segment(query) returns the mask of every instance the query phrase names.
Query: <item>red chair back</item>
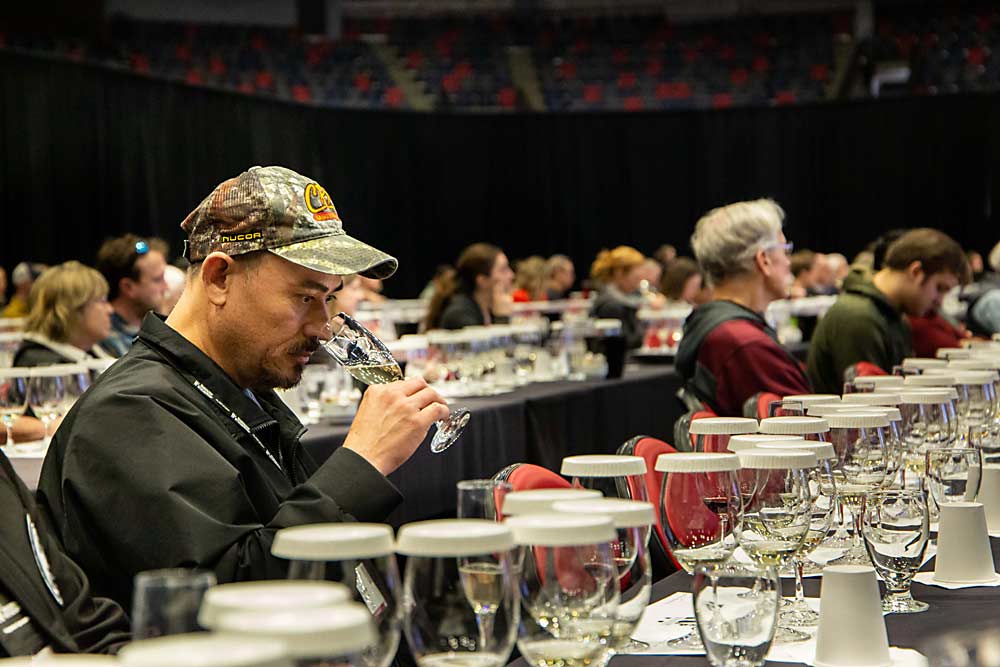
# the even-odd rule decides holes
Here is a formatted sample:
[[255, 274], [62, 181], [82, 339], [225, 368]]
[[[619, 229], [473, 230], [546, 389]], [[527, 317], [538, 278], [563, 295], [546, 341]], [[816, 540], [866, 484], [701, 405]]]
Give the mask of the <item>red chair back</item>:
[[[660, 497], [664, 474], [655, 470], [656, 460], [662, 454], [670, 454], [678, 452], [674, 447], [661, 440], [647, 436], [640, 435], [633, 438], [622, 445], [618, 450], [619, 454], [639, 456], [645, 460], [647, 471], [644, 477], [646, 491], [650, 501], [659, 509], [660, 503]], [[658, 509], [655, 514], [653, 537], [660, 550], [671, 562], [674, 568], [679, 569], [679, 565], [673, 557], [668, 547], [661, 520], [661, 513]]]
[[761, 392], [758, 396], [757, 400], [756, 419], [760, 420], [769, 417], [770, 404], [775, 401], [780, 401], [782, 396], [769, 392]]
[[507, 480], [511, 485], [513, 491], [554, 488], [569, 488], [570, 484], [566, 479], [554, 472], [538, 465], [530, 464], [520, 464], [510, 472]]

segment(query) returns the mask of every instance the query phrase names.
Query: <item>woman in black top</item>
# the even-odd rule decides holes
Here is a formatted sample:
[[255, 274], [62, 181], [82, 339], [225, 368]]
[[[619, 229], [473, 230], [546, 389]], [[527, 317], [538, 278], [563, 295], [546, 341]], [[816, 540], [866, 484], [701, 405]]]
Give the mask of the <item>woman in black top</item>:
[[466, 248], [459, 257], [454, 276], [434, 292], [425, 323], [425, 329], [460, 329], [464, 327], [508, 322], [511, 309], [511, 290], [513, 274], [506, 256], [500, 248], [486, 243], [476, 243]]
[[591, 309], [591, 315], [600, 318], [620, 319], [628, 350], [642, 346], [643, 331], [638, 320], [638, 309], [643, 301], [638, 289], [642, 276], [639, 270], [645, 260], [644, 255], [634, 248], [627, 246], [619, 246], [611, 250], [601, 250], [591, 267], [591, 277], [601, 284], [602, 288]]

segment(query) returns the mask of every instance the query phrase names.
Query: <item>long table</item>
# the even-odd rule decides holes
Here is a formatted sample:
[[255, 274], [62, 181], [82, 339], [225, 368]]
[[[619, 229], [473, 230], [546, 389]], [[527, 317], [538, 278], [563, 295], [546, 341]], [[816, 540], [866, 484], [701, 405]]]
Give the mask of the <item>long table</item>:
[[[930, 638], [948, 631], [971, 628], [989, 621], [1000, 627], [996, 612], [1000, 605], [1000, 587], [982, 587], [951, 590], [915, 583], [911, 587], [914, 598], [931, 605], [927, 611], [915, 614], [888, 614], [885, 618], [890, 646], [918, 649]], [[708, 664], [705, 656], [655, 655], [622, 655], [613, 658], [609, 667], [704, 667]], [[656, 602], [678, 591], [691, 591], [692, 576], [678, 571], [654, 585], [651, 600]], [[803, 580], [806, 597], [820, 597], [821, 578], [811, 577]], [[783, 592], [786, 596], [794, 595], [794, 579], [782, 578]], [[1000, 562], [1000, 539], [990, 539], [995, 564]], [[517, 659], [509, 667], [529, 667], [523, 659]], [[926, 571], [933, 570], [933, 559], [921, 568]], [[768, 661], [770, 665], [792, 665], [797, 663], [781, 663]], [[844, 641], [850, 641], [850, 637], [844, 637]]]
[[[455, 511], [455, 482], [466, 479], [490, 477], [511, 463], [528, 462], [558, 470], [562, 458], [568, 455], [588, 453], [612, 453], [629, 438], [642, 433], [671, 441], [673, 424], [683, 411], [675, 395], [682, 381], [671, 367], [628, 366], [621, 379], [577, 382], [553, 382], [526, 386], [511, 393], [487, 398], [455, 399], [451, 403], [470, 408], [472, 418], [462, 438], [442, 454], [432, 454], [426, 441], [407, 463], [389, 477], [404, 494], [405, 502], [387, 520], [395, 526], [417, 520], [453, 516]], [[303, 439], [303, 444], [317, 461], [324, 461], [345, 439], [349, 426], [313, 426]]]

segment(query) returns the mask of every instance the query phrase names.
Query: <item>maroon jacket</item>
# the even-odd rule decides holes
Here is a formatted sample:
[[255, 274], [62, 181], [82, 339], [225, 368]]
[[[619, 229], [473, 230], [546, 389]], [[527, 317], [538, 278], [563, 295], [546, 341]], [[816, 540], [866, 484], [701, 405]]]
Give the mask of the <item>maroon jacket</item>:
[[696, 309], [686, 321], [677, 357], [677, 369], [684, 379], [688, 389], [720, 416], [741, 416], [744, 402], [758, 392], [772, 392], [780, 396], [809, 393], [811, 389], [801, 365], [777, 340], [776, 334], [759, 314], [730, 301], [712, 301]]

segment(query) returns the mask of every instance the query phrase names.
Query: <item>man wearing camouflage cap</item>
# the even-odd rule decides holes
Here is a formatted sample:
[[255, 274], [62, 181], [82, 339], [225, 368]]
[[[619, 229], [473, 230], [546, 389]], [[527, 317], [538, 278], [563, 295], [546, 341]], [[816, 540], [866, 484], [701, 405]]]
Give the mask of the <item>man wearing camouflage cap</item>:
[[299, 524], [347, 520], [382, 521], [402, 499], [385, 476], [406, 461], [423, 439], [432, 423], [449, 415], [444, 399], [418, 378], [368, 388], [343, 447], [317, 468], [298, 442], [305, 430], [272, 389], [296, 385], [312, 353], [330, 336], [329, 320], [337, 311], [334, 295], [348, 273], [383, 278], [395, 272], [397, 260], [347, 235], [329, 195], [318, 183], [282, 167], [256, 167], [218, 186], [181, 224], [188, 235], [185, 254], [192, 263], [183, 295], [167, 321], [147, 314], [133, 348], [99, 379], [66, 416], [47, 454], [39, 486], [39, 498], [50, 510], [68, 550], [88, 573], [95, 589], [127, 606], [132, 597], [132, 578], [138, 571], [168, 567], [200, 567], [214, 570], [220, 582], [285, 577], [284, 564], [269, 553], [276, 530]]

